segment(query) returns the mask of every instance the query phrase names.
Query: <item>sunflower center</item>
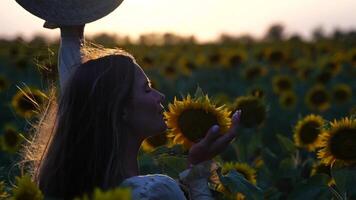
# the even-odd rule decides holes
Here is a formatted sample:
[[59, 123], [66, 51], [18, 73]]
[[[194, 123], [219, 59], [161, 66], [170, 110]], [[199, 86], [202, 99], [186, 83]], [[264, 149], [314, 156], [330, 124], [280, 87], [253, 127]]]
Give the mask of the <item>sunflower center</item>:
[[178, 122], [179, 127], [182, 133], [185, 137], [191, 141], [196, 143], [197, 142], [205, 136], [207, 132], [214, 124], [218, 124], [218, 122], [216, 116], [212, 113], [207, 112], [201, 109], [189, 109], [184, 111], [183, 111], [179, 117]]
[[6, 145], [11, 146], [9, 147], [13, 147], [18, 143], [18, 139], [19, 139], [16, 132], [12, 130], [7, 130], [4, 135], [4, 137]]
[[315, 122], [309, 122], [305, 124], [301, 127], [300, 133], [300, 137], [301, 141], [305, 144], [310, 144], [315, 142], [318, 137], [320, 130], [318, 129], [320, 126], [320, 124]]
[[314, 103], [312, 104], [319, 105], [323, 104], [327, 102], [327, 93], [323, 90], [316, 90], [315, 92], [314, 90], [314, 94], [313, 92], [311, 96], [311, 101]]
[[346, 127], [335, 131], [337, 131], [334, 136], [330, 139], [330, 144], [329, 142], [331, 154], [337, 159], [346, 160], [352, 160], [356, 159], [356, 129], [354, 128], [353, 128]]
[[149, 137], [147, 140], [147, 142], [151, 145], [155, 147], [161, 146], [165, 144], [166, 144], [167, 140], [166, 134], [164, 132], [163, 134], [159, 134], [155, 136]]
[[277, 83], [278, 88], [281, 90], [289, 90], [291, 88], [291, 84], [289, 80], [285, 79], [280, 79]]
[[335, 91], [333, 95], [334, 95], [334, 98], [338, 101], [343, 101], [349, 98], [349, 95], [346, 90], [340, 89], [339, 89]]

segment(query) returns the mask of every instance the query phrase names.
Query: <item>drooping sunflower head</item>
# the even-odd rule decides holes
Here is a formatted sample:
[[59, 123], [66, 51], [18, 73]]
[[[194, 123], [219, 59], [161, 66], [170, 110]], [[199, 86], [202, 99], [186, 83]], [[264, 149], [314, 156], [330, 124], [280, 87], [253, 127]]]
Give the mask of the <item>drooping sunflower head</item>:
[[286, 75], [277, 75], [272, 78], [272, 85], [273, 91], [277, 94], [281, 94], [283, 92], [291, 90], [293, 87], [293, 83], [291, 77], [290, 77]]
[[325, 87], [321, 85], [315, 85], [307, 91], [305, 98], [305, 102], [308, 107], [313, 110], [316, 110], [321, 112], [327, 110], [330, 106], [330, 96]]
[[233, 108], [232, 107], [233, 112], [240, 109], [241, 113], [240, 124], [248, 128], [257, 127], [261, 125], [264, 121], [266, 119], [267, 111], [266, 107], [264, 103], [263, 99], [260, 98], [255, 96], [240, 96], [234, 101]]
[[320, 139], [319, 137], [323, 130], [321, 128], [324, 124], [324, 120], [321, 116], [312, 114], [310, 114], [302, 119], [298, 121], [298, 122], [294, 128], [294, 140], [295, 144], [299, 147], [304, 148], [309, 151], [314, 151], [320, 144]]
[[351, 99], [352, 95], [352, 88], [347, 84], [337, 84], [339, 85], [335, 85], [332, 90], [332, 97], [335, 103], [340, 104], [342, 104], [346, 102]]
[[339, 120], [334, 120], [334, 122], [331, 122], [331, 126], [329, 130], [325, 131], [321, 136], [321, 143], [320, 147], [323, 147], [318, 152], [318, 157], [323, 163], [327, 165], [331, 165], [336, 159], [347, 165], [356, 163], [356, 120], [351, 118], [346, 117]]
[[169, 111], [165, 112], [164, 115], [165, 116], [167, 125], [170, 130], [169, 137], [173, 137], [173, 144], [182, 144], [184, 147], [189, 148], [195, 143], [204, 138], [208, 130], [214, 125], [220, 125], [220, 133], [225, 133], [231, 125], [231, 119], [229, 118], [230, 112], [223, 106], [217, 107], [212, 103], [207, 95], [196, 95], [193, 99], [189, 94], [182, 100], [177, 100], [175, 97], [173, 104], [169, 104]]
[[142, 146], [143, 150], [147, 152], [149, 152], [156, 148], [160, 146], [166, 145], [168, 142], [167, 134], [166, 133], [162, 133], [148, 138], [143, 141]]
[[293, 109], [296, 104], [297, 100], [297, 94], [296, 96], [295, 92], [291, 91], [286, 91], [288, 92], [283, 92], [279, 97], [279, 102], [282, 107], [282, 108], [289, 109]]
[[47, 99], [47, 96], [42, 92], [38, 89], [32, 88], [24, 88], [26, 89], [21, 89], [14, 95], [12, 99], [11, 104], [17, 114], [25, 118], [30, 118], [34, 116], [45, 102], [45, 99]]

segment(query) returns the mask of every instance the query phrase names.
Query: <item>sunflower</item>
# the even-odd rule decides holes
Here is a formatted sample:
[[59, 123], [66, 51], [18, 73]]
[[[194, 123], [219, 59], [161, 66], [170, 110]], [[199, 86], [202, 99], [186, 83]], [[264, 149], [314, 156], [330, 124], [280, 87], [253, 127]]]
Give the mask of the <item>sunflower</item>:
[[320, 144], [320, 139], [319, 137], [322, 132], [321, 128], [324, 124], [324, 120], [321, 116], [312, 114], [311, 114], [298, 121], [294, 128], [294, 141], [296, 145], [296, 146], [307, 149], [309, 151], [314, 151]]
[[325, 84], [330, 81], [333, 77], [333, 75], [331, 71], [323, 69], [320, 70], [322, 71], [319, 71], [316, 77], [316, 79], [319, 83], [324, 84]]
[[321, 143], [320, 147], [323, 147], [318, 152], [317, 156], [323, 163], [327, 165], [331, 165], [336, 159], [347, 165], [356, 163], [356, 120], [347, 117], [340, 120], [335, 120], [329, 125], [331, 125], [330, 129], [324, 132], [321, 136]]
[[349, 85], [345, 84], [337, 84], [339, 85], [335, 85], [332, 89], [332, 97], [334, 101], [338, 104], [342, 104], [350, 100], [352, 96], [352, 89]]
[[266, 97], [265, 96], [265, 92], [263, 88], [259, 86], [254, 86], [250, 88], [249, 87], [247, 94], [253, 96], [263, 99], [262, 98]]
[[212, 98], [214, 102], [215, 102], [217, 106], [228, 105], [230, 104], [230, 98], [228, 94], [222, 92], [220, 93], [219, 93], [213, 96]]
[[247, 53], [242, 50], [238, 50], [232, 49], [234, 50], [228, 50], [224, 52], [223, 53], [224, 56], [222, 57], [221, 61], [223, 65], [224, 66], [228, 68], [236, 67], [241, 65], [246, 59], [247, 55], [245, 54]]
[[291, 91], [289, 91], [282, 93], [279, 97], [279, 102], [282, 107], [286, 109], [290, 109], [294, 108], [295, 104], [296, 106], [297, 98], [297, 94], [296, 96], [295, 92]]
[[164, 66], [161, 72], [166, 78], [173, 80], [178, 76], [178, 72], [176, 68], [172, 65], [167, 65], [165, 66]]
[[258, 78], [266, 75], [267, 73], [267, 69], [263, 67], [257, 66], [250, 66], [252, 67], [247, 67], [244, 72], [244, 76], [246, 80], [251, 81], [252, 81]]
[[5, 77], [5, 76], [0, 75], [0, 92], [4, 90], [8, 87], [9, 83], [9, 82]]
[[[255, 185], [257, 184], [256, 175], [256, 170], [247, 164], [246, 163], [232, 162], [228, 162], [223, 164], [221, 171], [222, 174], [226, 174], [230, 171], [234, 170], [243, 175], [244, 178], [252, 184]], [[223, 185], [219, 179], [217, 172], [215, 171], [216, 172], [212, 172], [212, 176], [210, 178], [210, 183], [211, 181], [215, 185], [215, 189], [219, 192], [220, 192], [233, 199], [245, 199], [245, 196], [241, 193], [237, 193], [236, 196], [232, 196], [231, 192]]]
[[329, 61], [325, 63], [322, 67], [324, 70], [328, 71], [333, 75], [331, 76], [336, 76], [342, 69], [342, 67], [340, 63], [336, 61]]
[[287, 58], [286, 52], [281, 49], [268, 49], [266, 52], [266, 58], [270, 63], [275, 64], [280, 64], [284, 62]]
[[147, 152], [149, 152], [156, 148], [157, 147], [161, 146], [166, 145], [168, 141], [167, 135], [166, 133], [162, 133], [148, 138], [143, 141], [142, 146], [143, 150]]
[[169, 104], [169, 111], [163, 113], [167, 121], [167, 125], [171, 130], [169, 137], [173, 137], [173, 144], [181, 144], [185, 147], [189, 149], [193, 144], [197, 142], [204, 137], [207, 132], [212, 126], [216, 124], [220, 126], [221, 133], [225, 133], [228, 129], [231, 124], [231, 119], [229, 118], [230, 112], [223, 106], [217, 107], [211, 103], [208, 96], [202, 94], [193, 98], [189, 94], [182, 100], [177, 100], [175, 96], [174, 100], [174, 104]]
[[233, 111], [235, 111], [239, 109], [241, 110], [241, 115], [240, 124], [248, 128], [256, 127], [262, 124], [266, 118], [267, 112], [266, 106], [261, 98], [254, 96], [241, 96], [235, 99], [232, 107]]
[[22, 177], [16, 177], [16, 182], [17, 187], [14, 187], [12, 191], [13, 193], [13, 199], [27, 199], [40, 200], [44, 199], [44, 197], [41, 191], [33, 181], [32, 183], [30, 176], [28, 175], [26, 175]]
[[8, 152], [13, 153], [17, 151], [20, 146], [22, 139], [19, 134], [15, 127], [11, 125], [6, 125], [3, 133], [1, 136], [1, 145], [3, 149], [4, 150]]
[[274, 92], [278, 94], [282, 94], [280, 93], [291, 90], [293, 88], [293, 84], [292, 80], [289, 76], [285, 75], [277, 75], [272, 78], [272, 87]]
[[47, 97], [44, 93], [37, 89], [33, 88], [24, 88], [26, 89], [21, 89], [14, 95], [12, 99], [11, 104], [17, 114], [25, 118], [30, 118], [34, 116], [38, 110], [43, 104], [45, 100]]
[[313, 110], [323, 111], [327, 110], [330, 106], [330, 96], [324, 86], [320, 85], [315, 85], [307, 91], [305, 98], [305, 102], [308, 107]]

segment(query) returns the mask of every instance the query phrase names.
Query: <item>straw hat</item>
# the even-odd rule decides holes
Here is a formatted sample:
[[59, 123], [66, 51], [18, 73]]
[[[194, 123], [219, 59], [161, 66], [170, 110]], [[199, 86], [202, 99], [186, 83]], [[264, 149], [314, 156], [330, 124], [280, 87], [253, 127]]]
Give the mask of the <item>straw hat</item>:
[[49, 22], [58, 24], [63, 25], [80, 25], [88, 23], [96, 20], [101, 18], [105, 16], [117, 8], [121, 4], [123, 0], [16, 0], [16, 2], [29, 12]]

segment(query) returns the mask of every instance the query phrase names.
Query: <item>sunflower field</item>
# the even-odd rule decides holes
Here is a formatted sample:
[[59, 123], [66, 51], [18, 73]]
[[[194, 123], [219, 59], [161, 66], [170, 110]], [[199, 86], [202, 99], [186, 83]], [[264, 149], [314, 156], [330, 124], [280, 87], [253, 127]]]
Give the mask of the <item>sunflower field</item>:
[[[215, 199], [328, 199], [347, 200], [356, 199], [356, 33], [350, 32], [306, 41], [297, 36], [287, 38], [271, 37], [258, 40], [251, 37], [223, 37], [218, 42], [202, 43], [196, 42], [193, 37], [185, 38], [170, 34], [141, 36], [139, 42], [132, 42], [105, 34], [87, 39], [105, 47], [120, 47], [130, 52], [145, 71], [152, 83], [152, 87], [162, 92], [166, 97], [164, 114], [168, 128], [166, 133], [145, 140], [140, 151], [139, 158], [141, 174], [162, 173], [177, 179], [179, 173], [185, 169], [185, 161], [190, 147], [204, 137], [207, 131], [215, 124], [219, 125], [221, 135], [231, 126], [231, 116], [237, 109], [242, 111], [237, 137], [222, 154], [213, 159], [217, 166], [209, 180], [209, 186]], [[43, 195], [27, 174], [19, 166], [23, 164], [19, 152], [23, 143], [30, 138], [30, 131], [38, 116], [40, 109], [48, 99], [50, 84], [58, 82], [57, 60], [59, 41], [49, 42], [37, 35], [30, 42], [19, 38], [11, 40], [0, 39], [0, 199], [44, 199]], [[104, 192], [98, 189], [94, 192], [95, 199], [130, 199], [130, 191], [119, 189]], [[85, 196], [77, 199], [89, 199]]]

